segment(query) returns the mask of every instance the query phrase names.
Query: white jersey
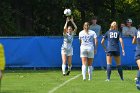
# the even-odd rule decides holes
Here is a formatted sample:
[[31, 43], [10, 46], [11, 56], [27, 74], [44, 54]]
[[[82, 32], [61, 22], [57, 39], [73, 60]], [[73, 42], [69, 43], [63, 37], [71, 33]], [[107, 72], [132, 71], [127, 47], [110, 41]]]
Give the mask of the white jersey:
[[94, 38], [97, 38], [97, 36], [95, 32], [91, 30], [88, 31], [88, 35], [84, 30], [79, 33], [79, 38], [81, 41], [81, 46], [84, 46], [82, 47], [87, 46], [94, 46]]
[[75, 34], [73, 31], [71, 35], [69, 33], [63, 34], [64, 38], [62, 46], [62, 49], [65, 49], [63, 48], [67, 49], [71, 49], [72, 47], [73, 38]]

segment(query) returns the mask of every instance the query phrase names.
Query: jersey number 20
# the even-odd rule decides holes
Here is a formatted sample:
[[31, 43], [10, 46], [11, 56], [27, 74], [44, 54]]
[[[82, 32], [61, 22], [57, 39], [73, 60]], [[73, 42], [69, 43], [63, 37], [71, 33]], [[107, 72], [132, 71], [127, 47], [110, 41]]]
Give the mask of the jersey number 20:
[[110, 38], [117, 38], [117, 32], [110, 32]]

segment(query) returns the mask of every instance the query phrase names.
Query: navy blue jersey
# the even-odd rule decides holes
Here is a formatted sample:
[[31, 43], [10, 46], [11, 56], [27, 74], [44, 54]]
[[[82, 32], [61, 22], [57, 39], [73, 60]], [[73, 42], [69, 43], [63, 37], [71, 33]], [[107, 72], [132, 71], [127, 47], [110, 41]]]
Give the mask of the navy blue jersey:
[[110, 30], [106, 32], [103, 38], [106, 39], [107, 39], [107, 51], [120, 51], [119, 44], [119, 38], [122, 38], [122, 36], [120, 32], [116, 30]]
[[137, 43], [136, 50], [140, 50], [140, 31], [139, 30], [135, 33], [136, 39], [137, 37], [136, 41]]

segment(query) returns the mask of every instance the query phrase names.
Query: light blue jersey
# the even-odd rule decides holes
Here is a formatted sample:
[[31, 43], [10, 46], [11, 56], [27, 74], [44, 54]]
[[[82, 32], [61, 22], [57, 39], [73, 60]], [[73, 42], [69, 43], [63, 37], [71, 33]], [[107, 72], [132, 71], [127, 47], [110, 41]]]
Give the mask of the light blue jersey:
[[72, 34], [66, 33], [67, 34], [63, 34], [64, 38], [62, 46], [62, 49], [71, 49], [72, 47], [73, 38], [75, 34], [73, 31]]

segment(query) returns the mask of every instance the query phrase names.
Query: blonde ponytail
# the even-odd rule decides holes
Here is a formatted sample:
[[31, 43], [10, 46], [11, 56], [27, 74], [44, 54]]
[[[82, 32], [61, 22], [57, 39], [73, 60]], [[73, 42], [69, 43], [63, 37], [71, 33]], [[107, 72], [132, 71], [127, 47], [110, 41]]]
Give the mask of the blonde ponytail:
[[110, 29], [111, 30], [118, 30], [117, 22], [113, 21], [111, 24]]

